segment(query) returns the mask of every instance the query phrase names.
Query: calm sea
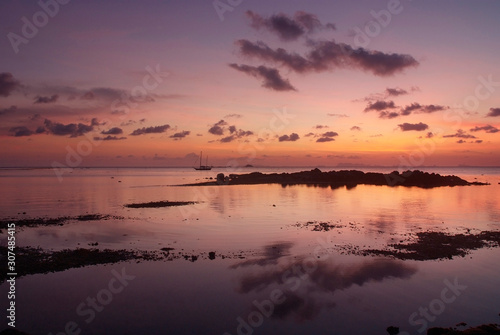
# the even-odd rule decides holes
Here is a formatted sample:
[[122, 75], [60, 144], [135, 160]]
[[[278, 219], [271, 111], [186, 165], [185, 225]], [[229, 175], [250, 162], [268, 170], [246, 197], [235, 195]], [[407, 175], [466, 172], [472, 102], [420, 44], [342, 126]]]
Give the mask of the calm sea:
[[[86, 248], [97, 242], [100, 249], [158, 250], [167, 247], [183, 254], [201, 255], [195, 262], [181, 258], [171, 261], [124, 262], [21, 277], [16, 282], [17, 328], [30, 334], [72, 334], [71, 328], [86, 334], [386, 334], [387, 326], [398, 326], [403, 334], [421, 334], [428, 327], [453, 326], [460, 322], [474, 325], [499, 322], [500, 304], [500, 248], [486, 248], [474, 251], [464, 257], [435, 261], [403, 261], [380, 257], [348, 254], [346, 250], [379, 248], [405, 240], [414, 233], [428, 230], [455, 233], [500, 230], [500, 168], [421, 168], [425, 171], [457, 175], [469, 181], [490, 182], [489, 186], [444, 187], [429, 189], [360, 185], [352, 189], [308, 186], [254, 185], [186, 187], [176, 185], [205, 181], [219, 173], [288, 172], [308, 170], [303, 168], [242, 168], [235, 171], [214, 168], [210, 171], [196, 171], [191, 168], [101, 168], [75, 169], [58, 179], [52, 169], [0, 169], [0, 219], [72, 216], [87, 214], [109, 214], [126, 218], [97, 221], [71, 222], [62, 226], [26, 228], [17, 230], [17, 245], [54, 250]], [[178, 207], [130, 209], [124, 204], [162, 200], [200, 202], [194, 205]], [[306, 222], [327, 222], [338, 227], [329, 231], [314, 231]], [[127, 273], [127, 283], [114, 291], [110, 285], [117, 273]], [[7, 309], [7, 283], [0, 284], [0, 309]], [[390, 172], [395, 168], [360, 168], [365, 171]], [[7, 245], [5, 230], [0, 236], [1, 245]], [[215, 251], [214, 261], [202, 256]]]

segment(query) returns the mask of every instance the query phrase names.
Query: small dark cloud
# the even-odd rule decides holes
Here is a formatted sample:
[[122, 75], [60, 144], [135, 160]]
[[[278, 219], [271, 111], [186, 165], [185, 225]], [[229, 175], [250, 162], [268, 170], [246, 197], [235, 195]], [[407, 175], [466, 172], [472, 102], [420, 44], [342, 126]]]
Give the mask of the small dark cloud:
[[410, 105], [408, 105], [401, 109], [401, 115], [409, 115], [414, 112], [417, 113], [424, 113], [428, 114], [433, 113], [438, 111], [442, 111], [448, 109], [449, 107], [438, 105], [431, 104], [429, 105], [422, 105], [418, 103], [413, 103]]
[[311, 132], [306, 134], [303, 136], [306, 137], [316, 136], [316, 134]]
[[109, 135], [105, 137], [94, 137], [94, 140], [99, 141], [118, 140], [124, 140], [128, 138], [126, 137], [120, 137]]
[[9, 129], [9, 132], [13, 134], [11, 136], [17, 137], [30, 136], [34, 134], [34, 132], [24, 126], [17, 126], [19, 127], [14, 127]]
[[463, 143], [466, 143], [466, 141], [462, 139], [459, 140], [455, 142], [461, 144]]
[[330, 137], [322, 137], [320, 138], [319, 138], [315, 141], [319, 143], [326, 142], [335, 141], [335, 139]]
[[341, 118], [349, 117], [349, 116], [345, 114], [333, 113], [327, 113], [328, 116], [336, 117]]
[[220, 140], [221, 143], [228, 143], [241, 138], [253, 135], [255, 134], [251, 131], [245, 131], [240, 129], [235, 131], [230, 135], [222, 138]]
[[433, 138], [434, 136], [435, 135], [431, 132], [429, 132], [426, 134], [426, 138]]
[[21, 87], [21, 85], [19, 81], [14, 78], [12, 74], [8, 72], [3, 72], [5, 73], [0, 73], [0, 96], [7, 97], [14, 91], [19, 88]]
[[99, 99], [108, 100], [112, 100], [119, 99], [124, 97], [128, 97], [130, 95], [125, 90], [106, 87], [97, 87], [89, 90], [82, 95], [80, 99], [88, 100]]
[[106, 131], [102, 131], [101, 134], [108, 135], [118, 135], [123, 133], [123, 130], [121, 128], [117, 127], [114, 127]]
[[368, 103], [367, 107], [364, 110], [364, 112], [375, 111], [383, 111], [388, 109], [392, 109], [396, 108], [395, 103], [392, 101], [376, 100], [378, 101]]
[[328, 127], [330, 126], [325, 125], [317, 125], [313, 128], [318, 129], [330, 128]]
[[398, 125], [402, 131], [423, 131], [429, 128], [428, 125], [421, 122], [420, 122], [416, 124], [406, 123], [400, 124]]
[[49, 103], [53, 103], [57, 101], [59, 97], [59, 95], [55, 94], [51, 96], [36, 96], [34, 100], [35, 105], [36, 104]]
[[231, 114], [229, 114], [223, 117], [226, 118], [242, 118], [243, 116], [243, 115], [235, 113]]
[[291, 85], [287, 79], [282, 78], [278, 70], [274, 68], [271, 68], [263, 66], [262, 65], [257, 67], [246, 65], [230, 64], [229, 66], [239, 71], [263, 80], [262, 86], [276, 91], [296, 91], [296, 89]]
[[330, 132], [326, 132], [321, 135], [321, 136], [326, 137], [333, 137], [338, 136], [338, 133], [337, 132], [329, 131]]
[[219, 121], [209, 128], [208, 132], [214, 135], [218, 135], [219, 136], [223, 135], [224, 131], [224, 130], [223, 126], [227, 125], [227, 122], [223, 120], [221, 120]]
[[490, 112], [487, 115], [487, 117], [495, 117], [500, 116], [500, 108], [490, 108]]
[[77, 123], [64, 124], [46, 119], [45, 118], [44, 123], [45, 129], [51, 134], [58, 136], [64, 136], [68, 135], [71, 137], [76, 137], [81, 136], [93, 130], [93, 124], [87, 125], [81, 123], [75, 124]]
[[232, 134], [237, 131], [237, 129], [235, 125], [232, 125], [228, 127], [229, 132]]
[[456, 138], [471, 139], [475, 139], [476, 137], [474, 135], [468, 134], [463, 130], [462, 129], [458, 129], [456, 133], [454, 134], [443, 135], [443, 138]]
[[302, 11], [297, 11], [293, 17], [281, 13], [273, 15], [269, 17], [264, 17], [251, 11], [247, 11], [246, 14], [250, 21], [250, 25], [256, 30], [265, 29], [272, 33], [276, 34], [282, 41], [292, 41], [297, 39], [302, 36], [320, 29], [329, 29], [336, 30], [335, 25], [331, 23], [324, 25], [319, 20], [316, 15]]
[[361, 131], [361, 128], [358, 126], [353, 126], [349, 129], [352, 131]]
[[379, 118], [388, 119], [392, 119], [400, 116], [400, 114], [396, 112], [382, 111], [380, 111], [379, 114]]
[[170, 138], [174, 138], [175, 140], [179, 140], [189, 135], [190, 135], [190, 131], [180, 131], [182, 132], [174, 133], [174, 134], [170, 136]]
[[481, 143], [484, 141], [482, 140], [475, 140], [475, 143]]
[[298, 134], [296, 133], [292, 133], [289, 135], [283, 135], [278, 138], [279, 142], [290, 141], [296, 141], [300, 138]]
[[401, 115], [409, 115], [414, 111], [419, 109], [423, 106], [419, 105], [421, 104], [415, 103], [410, 104], [412, 105], [408, 105], [401, 109]]
[[500, 131], [499, 129], [493, 126], [488, 124], [489, 125], [481, 126], [477, 126], [469, 130], [472, 132], [483, 131], [484, 131], [487, 133], [496, 133]]
[[333, 138], [339, 135], [338, 134], [337, 132], [329, 131], [330, 132], [326, 132], [320, 135], [320, 138], [319, 138], [315, 141], [319, 143], [324, 142], [328, 142], [336, 140]]
[[386, 88], [385, 92], [387, 96], [397, 96], [404, 95], [408, 94], [408, 91], [404, 90], [405, 89], [395, 88]]
[[158, 133], [163, 133], [170, 129], [170, 125], [166, 124], [165, 125], [148, 127], [145, 127], [134, 130], [130, 135], [135, 136], [147, 134]]
[[17, 111], [17, 107], [13, 105], [8, 108], [0, 109], [0, 116], [3, 115], [7, 114], [14, 113]]

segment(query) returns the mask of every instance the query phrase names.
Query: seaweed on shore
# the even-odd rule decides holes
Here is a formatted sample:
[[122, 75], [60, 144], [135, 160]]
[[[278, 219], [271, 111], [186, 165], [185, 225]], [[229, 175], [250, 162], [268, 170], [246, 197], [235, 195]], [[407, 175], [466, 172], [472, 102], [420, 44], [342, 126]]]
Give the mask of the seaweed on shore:
[[197, 204], [200, 202], [192, 201], [170, 201], [166, 200], [168, 201], [161, 201], [142, 203], [136, 203], [128, 204], [124, 205], [124, 207], [131, 208], [159, 208], [164, 207], [181, 206], [188, 205]]
[[[73, 250], [67, 249], [59, 251], [45, 251], [39, 248], [25, 247], [15, 247], [16, 266], [15, 271], [18, 277], [27, 275], [63, 271], [72, 268], [78, 268], [92, 265], [107, 264], [134, 259], [149, 259], [147, 254], [126, 250], [106, 250], [77, 248]], [[8, 277], [5, 271], [0, 274], [0, 282], [5, 281]], [[7, 247], [0, 246], [0, 253], [7, 256]], [[7, 257], [2, 257], [2, 267], [7, 269]]]
[[500, 247], [500, 231], [484, 231], [478, 234], [458, 234], [452, 235], [441, 232], [420, 232], [416, 234], [417, 238], [414, 242], [406, 243], [389, 244], [387, 249], [368, 249], [355, 252], [364, 255], [388, 256], [404, 260], [415, 260], [422, 261], [426, 260], [451, 259], [456, 256], [465, 257], [470, 251], [486, 247]]
[[71, 221], [96, 221], [114, 219], [124, 219], [124, 217], [119, 216], [115, 216], [104, 214], [83, 214], [85, 215], [73, 216], [65, 216], [53, 218], [45, 218], [41, 217], [37, 218], [15, 219], [4, 219], [0, 220], [0, 229], [6, 229], [8, 224], [14, 223], [16, 228], [19, 227], [29, 227], [46, 226], [57, 225], [61, 226], [65, 223]]

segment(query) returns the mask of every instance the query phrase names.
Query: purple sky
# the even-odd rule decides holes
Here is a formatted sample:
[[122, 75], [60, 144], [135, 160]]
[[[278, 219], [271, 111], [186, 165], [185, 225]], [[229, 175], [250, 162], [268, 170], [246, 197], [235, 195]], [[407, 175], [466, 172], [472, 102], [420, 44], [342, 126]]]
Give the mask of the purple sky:
[[75, 152], [81, 157], [74, 166], [152, 166], [191, 165], [200, 150], [208, 153], [214, 165], [225, 165], [234, 160], [243, 165], [334, 165], [339, 164], [408, 165], [498, 165], [500, 158], [500, 69], [497, 64], [500, 46], [499, 2], [375, 1], [140, 1], [45, 1], [37, 2], [3, 1], [0, 5], [2, 36], [0, 43], [0, 145], [1, 166], [51, 166], [55, 161], [68, 166], [68, 153]]

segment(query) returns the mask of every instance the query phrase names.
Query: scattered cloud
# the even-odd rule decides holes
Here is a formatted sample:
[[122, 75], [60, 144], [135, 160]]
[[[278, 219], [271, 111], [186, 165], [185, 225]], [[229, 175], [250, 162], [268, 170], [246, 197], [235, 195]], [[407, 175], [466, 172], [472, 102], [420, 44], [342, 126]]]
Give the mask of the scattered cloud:
[[474, 135], [468, 134], [463, 130], [462, 129], [458, 129], [456, 133], [454, 134], [443, 135], [443, 138], [454, 138], [471, 139], [475, 139], [476, 137]]
[[334, 141], [335, 140], [334, 137], [338, 136], [338, 133], [336, 132], [331, 131], [321, 134], [320, 137], [315, 141], [319, 143], [326, 142]]
[[350, 117], [346, 114], [332, 113], [327, 113], [327, 116], [329, 116], [341, 118]]
[[286, 134], [279, 137], [279, 142], [290, 141], [296, 141], [300, 138], [298, 134], [296, 133], [291, 133], [290, 135], [286, 135]]
[[189, 131], [180, 131], [182, 132], [175, 133], [169, 137], [172, 138], [176, 140], [179, 140], [189, 135], [190, 135], [191, 132]]
[[223, 135], [224, 131], [224, 130], [223, 126], [227, 125], [227, 122], [223, 120], [220, 120], [211, 127], [209, 128], [208, 132], [214, 135], [218, 135], [219, 136]]
[[379, 118], [388, 119], [392, 119], [400, 116], [400, 114], [396, 112], [380, 111], [379, 114]]
[[273, 68], [266, 67], [262, 65], [257, 67], [241, 64], [243, 65], [233, 64], [228, 65], [231, 67], [239, 71], [263, 80], [262, 86], [276, 91], [296, 91], [296, 89], [290, 84], [288, 80], [282, 77], [277, 69]]
[[59, 95], [55, 94], [51, 96], [36, 96], [34, 100], [35, 105], [36, 104], [49, 103], [53, 103], [57, 101], [59, 97]]
[[102, 131], [101, 134], [108, 135], [118, 135], [123, 133], [123, 130], [121, 128], [117, 127], [114, 127], [106, 131]]
[[500, 108], [490, 108], [490, 112], [487, 115], [487, 117], [495, 117], [500, 116]]
[[240, 39], [235, 42], [243, 56], [277, 64], [296, 72], [300, 73], [329, 71], [338, 68], [351, 68], [371, 72], [378, 76], [391, 76], [409, 67], [417, 66], [419, 63], [411, 55], [391, 53], [391, 54], [359, 48], [355, 49], [344, 43], [338, 43], [332, 40], [328, 41], [319, 41], [309, 40], [307, 45], [310, 49], [306, 56], [302, 56], [296, 53], [290, 53], [283, 48], [273, 49], [263, 42], [260, 41], [255, 43], [244, 39]]
[[134, 130], [130, 135], [135, 136], [147, 134], [158, 133], [163, 133], [167, 131], [167, 130], [171, 128], [170, 125], [166, 124], [165, 125], [159, 126], [145, 127]]
[[396, 97], [401, 95], [405, 95], [408, 94], [408, 91], [405, 90], [400, 88], [386, 88], [385, 92], [387, 96], [392, 96]]
[[13, 134], [11, 136], [17, 137], [30, 136], [34, 134], [34, 132], [24, 126], [17, 126], [19, 127], [14, 127], [9, 129], [9, 132]]
[[358, 126], [353, 126], [349, 129], [352, 131], [361, 131], [362, 129]]
[[318, 129], [330, 128], [328, 127], [330, 126], [325, 125], [317, 125], [313, 128]]
[[416, 124], [406, 123], [400, 124], [398, 125], [402, 131], [423, 131], [429, 128], [428, 125], [421, 122], [420, 122]]
[[318, 30], [327, 28], [334, 30], [336, 29], [334, 24], [330, 23], [323, 25], [317, 17], [316, 15], [302, 11], [297, 11], [292, 18], [287, 15], [282, 13], [273, 15], [269, 17], [264, 17], [252, 11], [247, 11], [245, 15], [249, 18], [251, 27], [257, 30], [265, 29], [266, 30], [277, 35], [282, 41], [291, 41], [296, 40], [300, 37]]
[[69, 135], [69, 137], [76, 137], [84, 135], [86, 133], [91, 132], [94, 128], [94, 123], [96, 119], [92, 119], [91, 124], [87, 125], [82, 123], [75, 123], [63, 124], [58, 122], [54, 122], [48, 119], [45, 119], [44, 122], [45, 129], [51, 134], [58, 136], [64, 136]]
[[330, 137], [321, 137], [317, 139], [316, 142], [320, 143], [325, 142], [335, 141], [335, 139]]
[[487, 133], [496, 133], [500, 131], [499, 129], [493, 126], [488, 124], [489, 125], [481, 126], [477, 126], [469, 130], [472, 132], [483, 131], [484, 131]]
[[94, 137], [94, 140], [99, 141], [118, 140], [124, 140], [128, 138], [126, 137], [120, 137], [109, 135], [105, 137]]
[[17, 111], [17, 107], [13, 105], [8, 108], [0, 109], [0, 116], [3, 115], [14, 113]]
[[245, 131], [240, 129], [238, 130], [233, 131], [231, 135], [221, 138], [220, 141], [222, 143], [228, 143], [241, 138], [253, 135], [255, 134], [251, 131]]
[[388, 101], [378, 100], [374, 102], [370, 102], [364, 110], [364, 112], [373, 111], [382, 111], [388, 109], [392, 109], [396, 108], [395, 103], [392, 101]]
[[223, 117], [226, 118], [242, 118], [243, 116], [243, 115], [235, 113], [231, 114], [229, 114]]
[[19, 81], [15, 79], [13, 75], [12, 74], [8, 72], [3, 72], [5, 73], [0, 73], [0, 96], [7, 97], [14, 91], [19, 88], [21, 87], [21, 85]]
[[425, 113], [427, 114], [445, 110], [449, 108], [450, 107], [444, 106], [431, 104], [429, 105], [422, 105], [418, 103], [413, 103], [410, 105], [408, 105], [401, 109], [401, 115], [408, 115], [414, 112], [415, 113], [419, 114], [420, 113]]

